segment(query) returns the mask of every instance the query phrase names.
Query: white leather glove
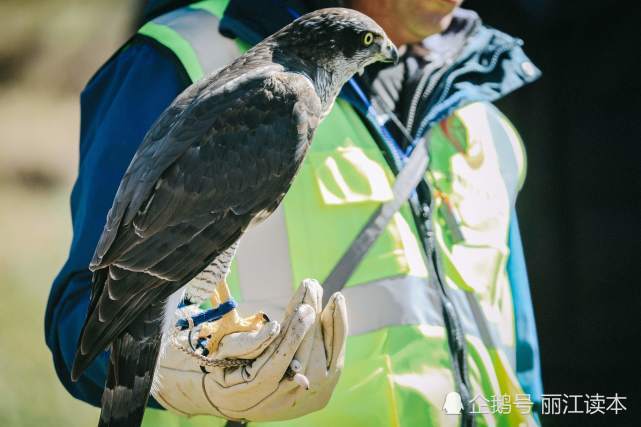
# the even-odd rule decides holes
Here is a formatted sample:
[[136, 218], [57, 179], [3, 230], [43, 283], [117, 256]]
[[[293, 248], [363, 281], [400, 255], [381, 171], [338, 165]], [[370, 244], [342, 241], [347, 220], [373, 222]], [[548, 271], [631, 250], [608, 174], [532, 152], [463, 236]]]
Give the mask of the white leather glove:
[[[171, 343], [166, 346], [157, 370], [156, 385], [152, 392], [157, 401], [170, 411], [189, 416], [207, 414], [235, 420], [268, 421], [291, 419], [321, 409], [328, 403], [343, 367], [347, 328], [347, 317], [344, 297], [339, 292], [332, 295], [326, 307], [322, 309], [322, 288], [315, 280], [304, 280], [290, 301], [281, 325], [274, 321], [268, 322], [256, 333], [234, 333], [223, 338], [216, 354], [207, 356], [215, 359], [230, 358], [256, 359], [249, 365], [229, 368], [207, 366], [205, 374], [194, 357], [180, 350]], [[289, 366], [298, 374], [295, 381], [285, 375]], [[188, 345], [185, 330], [178, 338], [179, 343]], [[307, 390], [305, 377], [310, 385]]]

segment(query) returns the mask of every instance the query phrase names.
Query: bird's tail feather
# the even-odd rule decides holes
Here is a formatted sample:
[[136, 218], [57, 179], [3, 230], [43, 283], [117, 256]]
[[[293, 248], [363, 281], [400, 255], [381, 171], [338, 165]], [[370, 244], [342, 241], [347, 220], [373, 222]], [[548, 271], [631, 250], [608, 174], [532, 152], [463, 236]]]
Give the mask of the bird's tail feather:
[[102, 397], [102, 407], [98, 427], [137, 427], [141, 424], [152, 384], [161, 343], [161, 332], [159, 318], [162, 314], [162, 304], [153, 306], [145, 313], [128, 327], [112, 344], [108, 374]]

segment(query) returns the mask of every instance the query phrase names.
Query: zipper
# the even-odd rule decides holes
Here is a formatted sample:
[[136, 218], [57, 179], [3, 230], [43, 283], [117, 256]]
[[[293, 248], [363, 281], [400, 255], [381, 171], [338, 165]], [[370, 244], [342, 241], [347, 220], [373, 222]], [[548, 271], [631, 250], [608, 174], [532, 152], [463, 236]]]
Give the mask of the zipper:
[[[430, 79], [438, 69], [444, 65], [443, 63], [431, 63], [426, 66], [426, 69], [419, 82], [412, 97], [412, 100], [409, 108], [407, 121], [405, 127], [410, 133], [413, 126], [415, 117], [419, 102], [423, 99], [425, 99], [425, 96], [421, 96], [425, 87]], [[430, 81], [430, 87], [426, 88], [426, 92], [429, 96], [440, 79], [440, 75]]]

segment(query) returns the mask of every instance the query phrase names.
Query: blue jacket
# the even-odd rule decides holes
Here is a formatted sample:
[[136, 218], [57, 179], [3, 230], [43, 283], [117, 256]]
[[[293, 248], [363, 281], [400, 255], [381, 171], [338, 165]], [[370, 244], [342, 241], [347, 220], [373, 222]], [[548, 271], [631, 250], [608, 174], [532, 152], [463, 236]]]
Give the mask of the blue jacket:
[[[46, 342], [52, 353], [56, 372], [66, 389], [75, 397], [99, 407], [107, 369], [107, 352], [102, 353], [76, 383], [70, 381], [70, 372], [79, 335], [88, 307], [91, 284], [91, 274], [88, 267], [121, 178], [142, 139], [155, 120], [177, 95], [190, 84], [190, 80], [173, 54], [151, 40], [141, 36], [135, 36], [90, 79], [81, 95], [80, 160], [78, 174], [71, 196], [73, 237], [67, 261], [53, 282], [46, 311], [45, 324]], [[517, 337], [517, 374], [524, 389], [537, 402], [542, 392], [537, 336], [518, 225], [514, 214], [510, 232], [510, 256], [508, 270], [514, 299]], [[300, 2], [273, 1], [280, 7], [266, 8], [258, 2], [232, 0], [221, 23], [221, 31], [254, 43], [289, 22], [294, 10], [302, 11], [304, 7]], [[498, 76], [488, 76], [487, 81], [480, 80], [466, 88], [466, 99], [492, 101], [533, 79], [527, 78], [508, 68]], [[471, 56], [457, 66], [462, 68], [471, 64], [490, 41], [492, 30], [484, 28], [470, 45]], [[430, 105], [423, 117], [432, 122], [449, 114], [458, 104], [448, 97], [443, 101]], [[365, 107], [353, 90], [342, 94], [363, 112]], [[160, 407], [152, 398], [150, 406]]]

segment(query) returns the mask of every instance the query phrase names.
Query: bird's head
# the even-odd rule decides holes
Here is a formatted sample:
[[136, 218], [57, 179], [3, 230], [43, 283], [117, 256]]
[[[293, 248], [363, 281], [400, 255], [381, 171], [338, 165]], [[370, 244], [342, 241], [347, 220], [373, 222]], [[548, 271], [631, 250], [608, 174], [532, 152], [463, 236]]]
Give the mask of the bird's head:
[[398, 62], [398, 50], [379, 25], [369, 17], [355, 10], [344, 8], [327, 8], [314, 11], [299, 18], [270, 37], [274, 43], [274, 59], [291, 69], [299, 68], [313, 79], [318, 91], [319, 83], [326, 86], [326, 91], [337, 93], [342, 85], [357, 72], [361, 72], [366, 66], [379, 61]]

